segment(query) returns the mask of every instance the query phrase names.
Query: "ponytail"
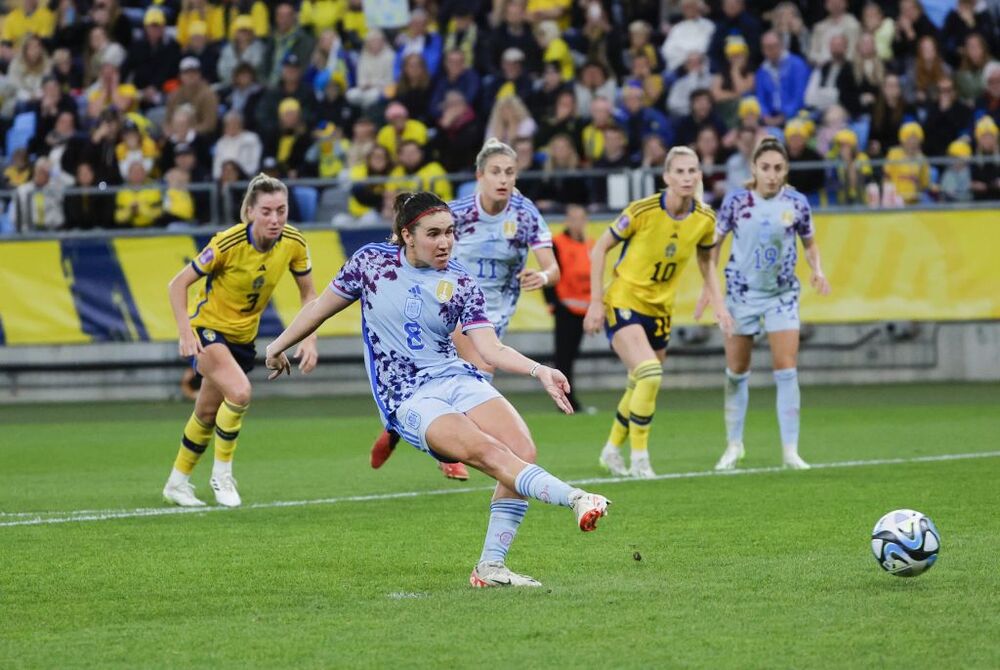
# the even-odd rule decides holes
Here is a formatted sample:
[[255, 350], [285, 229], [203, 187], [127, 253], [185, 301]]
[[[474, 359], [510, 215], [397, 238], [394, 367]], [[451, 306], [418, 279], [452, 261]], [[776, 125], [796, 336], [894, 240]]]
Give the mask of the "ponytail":
[[284, 193], [287, 199], [288, 191], [286, 185], [279, 180], [262, 173], [260, 173], [250, 181], [240, 209], [240, 219], [242, 223], [253, 223], [249, 221], [249, 210], [256, 204], [259, 194]]

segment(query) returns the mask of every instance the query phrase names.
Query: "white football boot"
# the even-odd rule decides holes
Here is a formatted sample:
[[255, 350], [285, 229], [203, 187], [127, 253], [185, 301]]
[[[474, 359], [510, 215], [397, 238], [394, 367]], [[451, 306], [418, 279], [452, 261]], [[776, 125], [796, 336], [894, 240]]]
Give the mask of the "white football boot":
[[607, 508], [611, 501], [600, 495], [588, 493], [579, 489], [569, 497], [570, 506], [576, 514], [578, 525], [581, 531], [588, 532], [595, 530], [597, 522], [600, 518], [607, 515]]
[[648, 451], [633, 451], [631, 455], [631, 460], [629, 476], [640, 479], [648, 479], [655, 478], [656, 474], [652, 469]]
[[745, 455], [745, 450], [742, 442], [730, 442], [714, 468], [717, 471], [729, 471], [735, 469], [739, 461], [743, 459]]
[[786, 445], [783, 449], [783, 463], [785, 468], [801, 470], [810, 469], [811, 466], [800, 457], [797, 449], [797, 445]]
[[199, 507], [204, 506], [207, 504], [195, 496], [194, 491], [195, 486], [188, 481], [178, 482], [168, 482], [161, 493], [165, 501], [183, 507]]
[[508, 586], [521, 587], [538, 587], [543, 586], [540, 582], [529, 576], [516, 573], [512, 571], [501, 561], [482, 561], [473, 569], [469, 579], [470, 585], [477, 588]]
[[210, 480], [210, 485], [214, 492], [217, 503], [223, 506], [230, 507], [239, 507], [241, 504], [241, 498], [236, 487], [237, 483], [235, 479], [229, 474], [225, 474], [217, 477], [213, 476]]
[[629, 472], [625, 465], [620, 449], [611, 443], [607, 443], [603, 449], [599, 458], [599, 464], [605, 469], [609, 471], [611, 475], [618, 477], [628, 476]]

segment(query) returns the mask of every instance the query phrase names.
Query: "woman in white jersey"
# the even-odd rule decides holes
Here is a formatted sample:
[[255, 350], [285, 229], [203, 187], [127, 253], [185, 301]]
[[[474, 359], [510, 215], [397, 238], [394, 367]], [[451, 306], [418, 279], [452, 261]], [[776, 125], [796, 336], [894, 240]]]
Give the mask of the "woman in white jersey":
[[[517, 174], [517, 154], [509, 146], [492, 137], [484, 145], [476, 159], [477, 188], [474, 193], [450, 202], [448, 206], [455, 219], [455, 256], [476, 280], [485, 295], [487, 313], [496, 330], [498, 337], [502, 339], [514, 313], [521, 290], [536, 290], [557, 283], [560, 277], [558, 264], [552, 249], [552, 239], [546, 223], [534, 203], [515, 189]], [[483, 359], [462, 332], [456, 330], [453, 340], [460, 356], [473, 364], [491, 380], [494, 371], [493, 366]], [[373, 445], [370, 461], [373, 468], [378, 468], [389, 458], [400, 437], [391, 431], [384, 431]], [[461, 480], [469, 478], [463, 464], [440, 463], [440, 468], [446, 477]], [[525, 266], [529, 251], [534, 252], [541, 270], [526, 270]]]
[[[786, 184], [789, 162], [785, 147], [773, 138], [765, 138], [756, 147], [751, 160], [751, 179], [746, 188], [728, 194], [717, 215], [716, 231], [719, 242], [713, 250], [713, 263], [717, 262], [722, 241], [727, 234], [733, 234], [732, 250], [725, 271], [727, 290], [726, 303], [734, 321], [734, 334], [725, 341], [726, 360], [725, 415], [728, 445], [716, 466], [717, 470], [732, 470], [744, 454], [743, 431], [748, 402], [748, 383], [754, 337], [765, 330], [769, 341], [777, 390], [776, 408], [783, 448], [783, 465], [797, 470], [810, 467], [798, 454], [800, 395], [796, 370], [799, 345], [799, 282], [795, 274], [798, 238], [802, 240], [806, 259], [812, 271], [810, 283], [821, 295], [829, 294], [830, 286], [822, 270], [819, 249], [815, 240], [810, 207], [805, 196]], [[703, 296], [696, 311], [696, 318], [708, 299]]]
[[273, 378], [291, 369], [283, 351], [314, 332], [323, 322], [358, 300], [361, 304], [366, 367], [383, 422], [419, 449], [438, 459], [464, 462], [497, 480], [483, 552], [469, 579], [471, 586], [540, 586], [535, 579], [509, 571], [504, 558], [528, 507], [526, 497], [574, 509], [580, 529], [589, 532], [606, 512], [608, 499], [573, 488], [534, 464], [536, 449], [521, 417], [476, 367], [458, 357], [451, 335], [460, 328], [483, 361], [512, 373], [536, 377], [563, 412], [572, 413], [566, 394], [570, 387], [563, 373], [528, 359], [500, 342], [487, 312], [484, 294], [464, 266], [451, 260], [456, 225], [448, 206], [432, 193], [397, 195], [394, 238], [399, 244], [371, 244], [359, 249], [347, 262], [324, 292], [300, 311], [285, 331], [268, 347], [266, 363]]

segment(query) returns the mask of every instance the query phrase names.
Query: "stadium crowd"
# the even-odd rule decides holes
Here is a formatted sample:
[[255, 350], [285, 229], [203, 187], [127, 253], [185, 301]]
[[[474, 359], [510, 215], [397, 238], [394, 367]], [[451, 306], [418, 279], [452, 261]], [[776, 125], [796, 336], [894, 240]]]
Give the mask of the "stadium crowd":
[[455, 186], [440, 175], [469, 171], [485, 138], [494, 136], [516, 147], [521, 171], [540, 170], [541, 178], [518, 183], [543, 212], [560, 212], [571, 202], [599, 210], [608, 197], [605, 179], [576, 174], [578, 167], [610, 171], [660, 166], [671, 145], [691, 145], [706, 170], [706, 201], [712, 205], [749, 175], [748, 157], [757, 141], [769, 133], [785, 141], [793, 166], [790, 182], [817, 203], [898, 206], [932, 200], [957, 201], [1000, 199], [1000, 61], [1000, 0], [902, 1], [765, 2], [681, 0], [413, 0], [394, 22], [391, 3], [347, 0], [60, 0], [11, 0], [0, 29], [0, 138], [4, 142], [2, 188], [16, 192], [7, 214], [7, 231], [149, 226], [210, 221], [210, 193], [190, 185], [240, 183], [261, 171], [283, 179], [338, 179], [350, 189], [344, 216], [354, 223], [379, 219], [396, 190], [431, 189], [447, 201]]

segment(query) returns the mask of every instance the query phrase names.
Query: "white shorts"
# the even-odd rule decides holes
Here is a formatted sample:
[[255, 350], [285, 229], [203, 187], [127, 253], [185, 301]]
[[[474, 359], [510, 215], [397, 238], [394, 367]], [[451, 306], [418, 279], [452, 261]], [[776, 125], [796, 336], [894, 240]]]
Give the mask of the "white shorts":
[[772, 332], [800, 329], [798, 298], [798, 291], [793, 291], [772, 296], [752, 297], [748, 296], [736, 301], [727, 295], [726, 301], [727, 307], [734, 320], [734, 335], [754, 336], [761, 332], [761, 324], [763, 320], [764, 332]]
[[398, 407], [390, 424], [393, 429], [414, 446], [439, 460], [448, 460], [432, 450], [426, 440], [426, 432], [433, 421], [443, 415], [455, 413], [464, 414], [474, 408], [492, 399], [502, 396], [491, 384], [470, 374], [445, 377], [429, 381], [418, 388], [413, 395]]

